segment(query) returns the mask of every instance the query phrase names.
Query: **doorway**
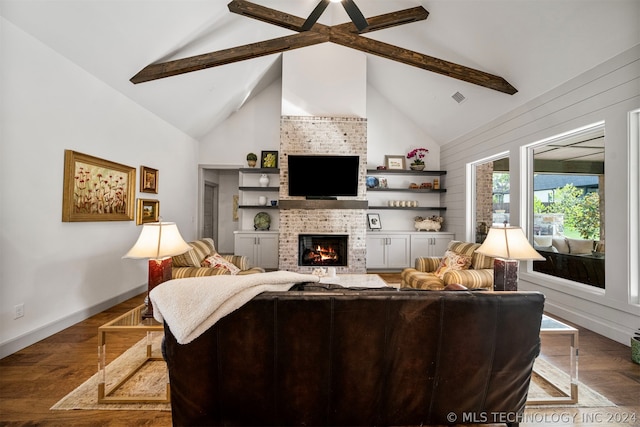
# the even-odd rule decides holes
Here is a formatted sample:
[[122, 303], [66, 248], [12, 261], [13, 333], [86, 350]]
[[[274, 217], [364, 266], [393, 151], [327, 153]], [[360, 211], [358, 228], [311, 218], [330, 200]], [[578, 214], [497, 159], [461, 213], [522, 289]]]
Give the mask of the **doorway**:
[[204, 187], [203, 208], [203, 238], [210, 237], [216, 242], [218, 241], [218, 208], [219, 188], [217, 184], [211, 182], [205, 181]]

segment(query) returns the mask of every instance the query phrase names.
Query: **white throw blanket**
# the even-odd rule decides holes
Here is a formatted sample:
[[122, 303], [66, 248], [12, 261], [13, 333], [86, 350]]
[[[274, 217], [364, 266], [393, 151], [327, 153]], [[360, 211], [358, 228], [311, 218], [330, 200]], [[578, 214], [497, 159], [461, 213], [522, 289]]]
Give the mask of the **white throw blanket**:
[[295, 283], [310, 282], [318, 282], [320, 277], [313, 275], [296, 273], [287, 271], [276, 271], [264, 273], [241, 275], [224, 275], [192, 278], [174, 279], [163, 283], [154, 288], [150, 293], [150, 299], [153, 304], [155, 319], [160, 322], [166, 322], [179, 344], [187, 344], [199, 336], [223, 317], [234, 311], [260, 293], [268, 291], [285, 291], [291, 288]]

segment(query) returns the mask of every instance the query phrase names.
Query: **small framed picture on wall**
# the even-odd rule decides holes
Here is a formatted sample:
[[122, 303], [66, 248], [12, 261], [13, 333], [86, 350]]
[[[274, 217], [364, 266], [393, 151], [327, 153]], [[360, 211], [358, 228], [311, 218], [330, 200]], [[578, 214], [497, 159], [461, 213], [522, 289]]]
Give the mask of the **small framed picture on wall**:
[[406, 170], [405, 158], [403, 155], [385, 155], [385, 165], [388, 170]]
[[159, 219], [159, 207], [160, 203], [158, 200], [146, 199], [137, 199], [137, 209], [136, 224], [139, 225], [146, 223], [153, 222], [157, 222]]
[[377, 230], [381, 229], [381, 223], [379, 214], [375, 213], [368, 213], [367, 216], [369, 229], [374, 230], [379, 229]]
[[158, 194], [158, 170], [144, 166], [141, 166], [140, 191], [146, 193], [151, 193]]
[[277, 168], [278, 166], [278, 151], [262, 151], [261, 154], [261, 168]]

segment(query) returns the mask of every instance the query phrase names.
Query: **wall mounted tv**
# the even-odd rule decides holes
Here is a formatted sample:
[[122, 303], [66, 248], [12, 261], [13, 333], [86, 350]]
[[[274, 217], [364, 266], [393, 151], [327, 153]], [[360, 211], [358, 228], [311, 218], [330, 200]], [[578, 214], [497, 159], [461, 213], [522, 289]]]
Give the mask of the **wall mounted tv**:
[[337, 155], [288, 155], [288, 180], [290, 196], [303, 196], [309, 199], [334, 199], [338, 196], [357, 196], [358, 192], [359, 167], [360, 161], [359, 156]]

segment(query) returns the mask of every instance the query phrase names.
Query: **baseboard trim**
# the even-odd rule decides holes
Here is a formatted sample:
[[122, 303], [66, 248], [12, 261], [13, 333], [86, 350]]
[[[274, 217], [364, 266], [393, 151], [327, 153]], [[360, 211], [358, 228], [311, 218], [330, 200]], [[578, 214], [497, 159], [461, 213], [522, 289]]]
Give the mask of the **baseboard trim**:
[[10, 355], [54, 334], [120, 303], [147, 291], [147, 285], [145, 284], [95, 305], [79, 311], [10, 340], [0, 344], [0, 359]]
[[598, 334], [627, 346], [630, 346], [629, 336], [632, 334], [628, 331], [623, 329], [618, 325], [603, 319], [594, 318], [591, 314], [580, 312], [568, 307], [557, 304], [551, 303], [547, 301], [545, 304], [545, 311], [553, 316], [554, 315], [580, 326], [590, 330]]

